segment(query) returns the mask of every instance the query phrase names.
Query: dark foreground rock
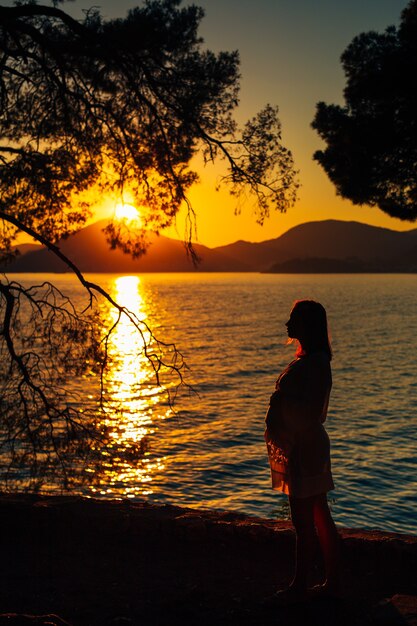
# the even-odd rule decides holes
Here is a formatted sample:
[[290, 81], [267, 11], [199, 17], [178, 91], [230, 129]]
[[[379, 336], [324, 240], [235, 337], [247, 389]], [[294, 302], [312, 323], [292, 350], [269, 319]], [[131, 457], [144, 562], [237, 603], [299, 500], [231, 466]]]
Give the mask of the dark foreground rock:
[[[0, 498], [1, 547], [0, 625], [41, 624], [84, 626], [206, 626], [321, 625], [354, 626], [417, 625], [417, 537], [375, 531], [341, 530], [345, 596], [342, 601], [316, 600], [298, 606], [274, 608], [262, 605], [262, 600], [291, 579], [295, 536], [289, 523], [250, 517], [230, 512], [209, 511], [115, 501], [101, 501], [72, 497], [4, 496]], [[318, 580], [321, 574], [319, 566], [315, 575]]]

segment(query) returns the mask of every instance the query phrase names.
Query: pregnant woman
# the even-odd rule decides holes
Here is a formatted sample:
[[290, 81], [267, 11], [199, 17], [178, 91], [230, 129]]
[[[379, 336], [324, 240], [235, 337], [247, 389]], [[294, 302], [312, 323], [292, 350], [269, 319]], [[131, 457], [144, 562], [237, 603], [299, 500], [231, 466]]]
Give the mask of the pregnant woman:
[[298, 340], [299, 345], [294, 359], [281, 373], [276, 383], [276, 389], [272, 396], [266, 419], [265, 437], [272, 476], [272, 488], [288, 495], [292, 521], [296, 532], [296, 554], [295, 575], [288, 589], [277, 593], [276, 597], [283, 600], [296, 601], [305, 599], [308, 594], [308, 581], [318, 537], [325, 567], [325, 581], [314, 588], [314, 592], [325, 595], [339, 595], [339, 538], [327, 502], [327, 492], [334, 488], [331, 471], [329, 439], [323, 425], [326, 418], [332, 382], [330, 362], [332, 357], [328, 336], [326, 310], [317, 302], [309, 300], [296, 301], [286, 324], [289, 338]]

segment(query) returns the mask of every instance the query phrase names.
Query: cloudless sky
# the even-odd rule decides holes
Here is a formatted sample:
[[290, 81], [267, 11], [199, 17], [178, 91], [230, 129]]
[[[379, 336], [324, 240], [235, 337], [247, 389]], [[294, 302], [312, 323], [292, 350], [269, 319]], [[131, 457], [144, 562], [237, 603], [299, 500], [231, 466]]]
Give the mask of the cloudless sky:
[[[214, 50], [240, 50], [242, 85], [238, 120], [243, 122], [254, 114], [268, 102], [279, 106], [285, 145], [292, 150], [300, 175], [301, 187], [297, 204], [285, 214], [274, 213], [263, 227], [257, 225], [249, 206], [238, 216], [234, 216], [234, 201], [226, 191], [214, 192], [220, 171], [210, 166], [200, 171], [202, 182], [194, 188], [190, 195], [198, 217], [198, 234], [200, 242], [210, 246], [221, 245], [239, 239], [258, 241], [276, 237], [298, 223], [331, 218], [345, 220], [355, 220], [399, 230], [413, 229], [413, 224], [388, 217], [377, 208], [355, 207], [349, 202], [336, 196], [334, 188], [321, 168], [312, 158], [314, 151], [322, 146], [320, 139], [310, 126], [317, 101], [343, 104], [344, 75], [340, 63], [340, 56], [353, 37], [362, 32], [373, 30], [383, 31], [388, 25], [398, 24], [401, 12], [409, 3], [405, 0], [197, 0], [193, 3], [204, 7], [206, 14], [200, 30], [206, 46]], [[93, 6], [99, 6], [104, 17], [125, 16], [128, 9], [140, 4], [139, 0], [78, 0], [60, 6], [75, 16], [81, 15], [81, 10]], [[181, 216], [177, 223], [178, 230], [172, 229], [165, 233], [175, 237], [183, 234]]]

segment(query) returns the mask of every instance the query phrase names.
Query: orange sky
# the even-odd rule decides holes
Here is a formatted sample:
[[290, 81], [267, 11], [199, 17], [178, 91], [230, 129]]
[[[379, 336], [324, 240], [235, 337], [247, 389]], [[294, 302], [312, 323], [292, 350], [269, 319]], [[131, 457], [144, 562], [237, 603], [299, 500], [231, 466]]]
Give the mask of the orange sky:
[[[241, 239], [259, 241], [276, 237], [295, 225], [306, 221], [327, 219], [356, 220], [397, 230], [413, 229], [413, 224], [388, 217], [376, 208], [354, 207], [351, 203], [336, 196], [334, 188], [319, 165], [311, 159], [314, 151], [322, 146], [320, 140], [310, 126], [317, 101], [343, 104], [344, 77], [339, 61], [340, 55], [355, 35], [372, 29], [381, 31], [391, 24], [397, 24], [402, 10], [408, 3], [404, 0], [258, 0], [193, 0], [207, 11], [200, 30], [206, 45], [213, 50], [239, 50], [241, 58], [242, 87], [237, 119], [242, 122], [251, 117], [267, 103], [278, 105], [283, 129], [283, 142], [293, 153], [300, 175], [301, 187], [297, 204], [285, 214], [273, 214], [263, 227], [257, 225], [249, 206], [239, 216], [234, 216], [234, 201], [225, 189], [218, 193], [214, 191], [220, 171], [210, 167], [200, 172], [202, 182], [193, 189], [190, 196], [197, 215], [199, 242], [212, 247]], [[141, 2], [137, 0], [101, 0], [99, 5], [104, 18], [124, 16], [128, 10]], [[62, 6], [65, 10], [78, 17], [93, 4], [90, 0], [77, 0]], [[177, 228], [173, 227], [163, 233], [169, 236], [182, 237], [185, 231], [181, 214], [177, 221]], [[108, 203], [97, 214], [97, 218], [106, 217], [112, 210]]]
[[[241, 57], [242, 85], [238, 119], [244, 121], [253, 115], [268, 102], [279, 105], [284, 144], [292, 150], [300, 175], [301, 187], [297, 204], [285, 214], [273, 214], [263, 227], [257, 225], [249, 206], [238, 216], [234, 215], [234, 200], [225, 189], [217, 194], [214, 189], [220, 172], [211, 166], [199, 172], [203, 181], [189, 194], [197, 214], [199, 242], [212, 247], [241, 239], [259, 241], [276, 237], [295, 225], [306, 221], [327, 219], [356, 220], [397, 230], [413, 229], [414, 224], [389, 217], [376, 208], [354, 207], [351, 203], [336, 196], [334, 188], [321, 168], [312, 158], [314, 151], [321, 147], [321, 141], [310, 126], [318, 100], [342, 104], [344, 77], [339, 61], [340, 55], [355, 35], [368, 30], [384, 30], [388, 25], [398, 23], [401, 11], [408, 3], [403, 0], [329, 0], [257, 0], [194, 0], [207, 11], [201, 29], [206, 45], [215, 50], [239, 50]], [[104, 0], [100, 3], [104, 16], [123, 15], [127, 9], [138, 4], [133, 0]], [[179, 215], [176, 228], [171, 228], [163, 233], [169, 236], [182, 237], [184, 232], [183, 219]], [[67, 10], [81, 6], [82, 2], [67, 5]]]

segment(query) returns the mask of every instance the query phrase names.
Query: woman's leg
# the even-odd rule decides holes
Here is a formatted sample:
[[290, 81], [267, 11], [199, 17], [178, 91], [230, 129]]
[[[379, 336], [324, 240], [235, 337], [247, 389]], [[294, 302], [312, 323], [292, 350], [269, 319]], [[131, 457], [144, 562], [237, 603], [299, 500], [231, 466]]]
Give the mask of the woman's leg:
[[328, 591], [337, 593], [340, 589], [340, 546], [338, 533], [330, 512], [326, 494], [321, 494], [315, 497], [313, 510], [314, 512], [314, 520], [324, 560], [325, 567], [326, 579], [323, 587]]
[[315, 497], [303, 498], [296, 498], [289, 496], [289, 501], [291, 513], [291, 517], [296, 533], [296, 558], [294, 578], [290, 587], [301, 594], [307, 592], [308, 582], [308, 576], [311, 570], [316, 542], [316, 535], [314, 523], [314, 511]]

